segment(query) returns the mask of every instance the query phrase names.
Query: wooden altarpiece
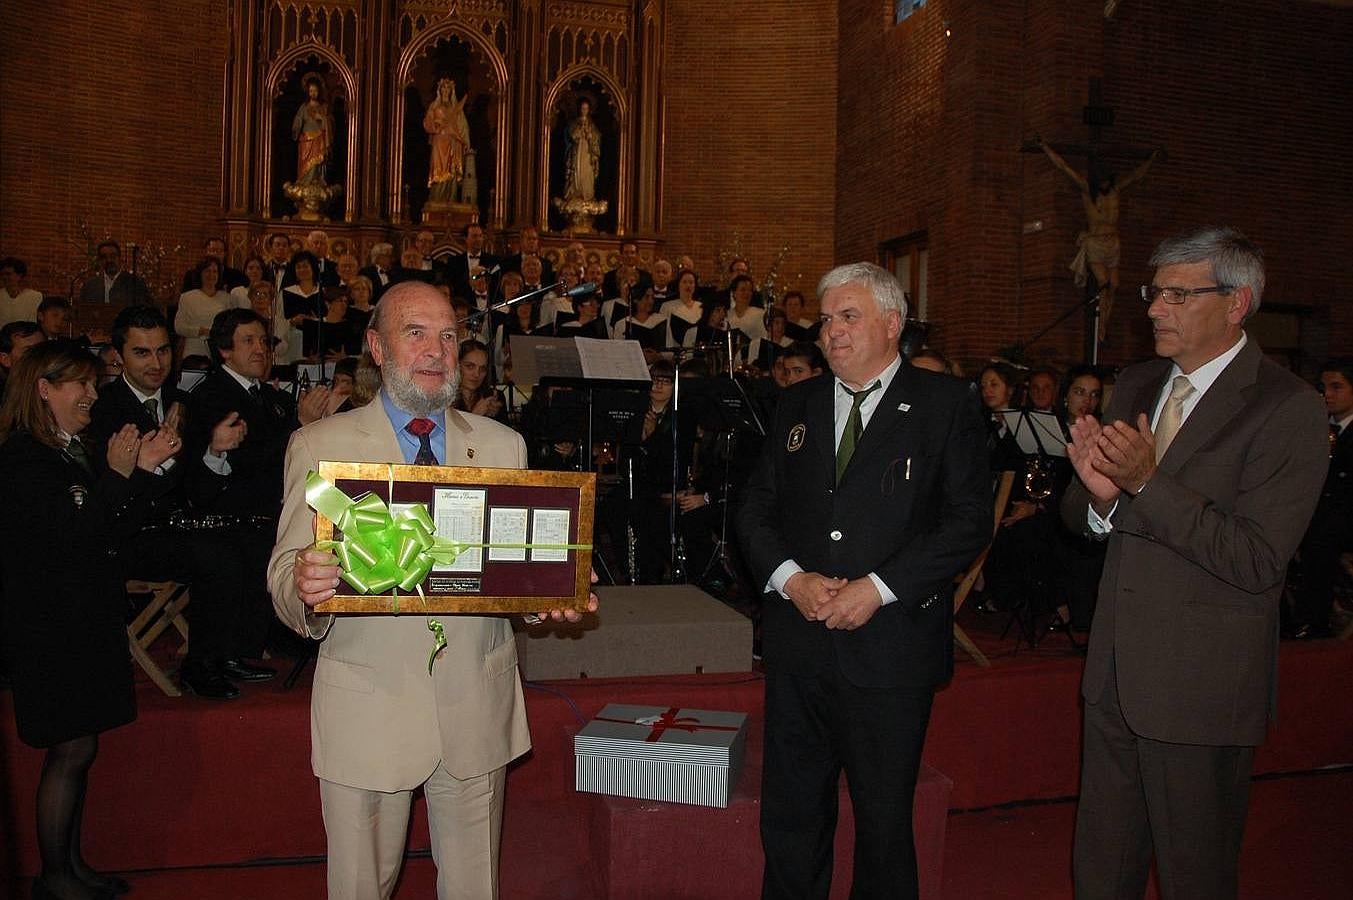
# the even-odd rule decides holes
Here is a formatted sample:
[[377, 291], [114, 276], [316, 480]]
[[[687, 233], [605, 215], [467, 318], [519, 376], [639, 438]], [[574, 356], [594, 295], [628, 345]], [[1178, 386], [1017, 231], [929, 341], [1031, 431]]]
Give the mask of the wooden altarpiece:
[[[455, 96], [463, 97], [478, 166], [477, 191], [463, 216], [425, 220], [439, 232], [439, 245], [458, 250], [461, 225], [476, 219], [497, 237], [531, 224], [563, 242], [568, 225], [550, 206], [558, 192], [560, 123], [581, 96], [594, 103], [603, 132], [603, 176], [597, 180], [609, 211], [596, 221], [594, 238], [660, 232], [663, 32], [667, 0], [228, 0], [230, 47], [226, 68], [221, 187], [231, 262], [238, 266], [268, 232], [283, 231], [297, 243], [316, 226], [363, 262], [372, 244], [392, 238], [397, 248], [425, 222], [422, 199], [429, 179], [421, 117], [442, 76], [456, 80]], [[332, 124], [327, 172], [312, 179], [334, 188], [309, 215], [282, 193], [301, 169], [291, 129], [309, 83], [318, 77]]]

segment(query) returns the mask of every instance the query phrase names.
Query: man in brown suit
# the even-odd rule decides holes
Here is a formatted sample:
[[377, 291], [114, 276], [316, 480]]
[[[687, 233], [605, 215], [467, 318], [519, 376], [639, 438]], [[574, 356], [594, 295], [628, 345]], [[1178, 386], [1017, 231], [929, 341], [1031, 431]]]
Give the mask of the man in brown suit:
[[1162, 243], [1153, 255], [1154, 281], [1143, 289], [1159, 359], [1130, 367], [1121, 374], [1102, 428], [1087, 416], [1074, 423], [1069, 454], [1079, 477], [1064, 497], [1062, 512], [1070, 527], [1109, 540], [1082, 688], [1085, 703], [1082, 780], [1073, 854], [1077, 898], [1137, 899], [1144, 893], [1154, 849], [1163, 900], [1234, 898], [1254, 747], [1262, 741], [1274, 710], [1279, 598], [1288, 561], [1299, 543], [1320, 491], [1327, 451], [1326, 424], [1318, 397], [1308, 385], [1265, 358], [1242, 325], [1259, 307], [1264, 278], [1262, 252], [1235, 229], [1205, 228]]
[[505, 617], [442, 616], [447, 644], [429, 674], [427, 661], [432, 639], [425, 616], [322, 616], [311, 608], [334, 595], [340, 581], [336, 556], [313, 548], [313, 516], [305, 502], [305, 478], [321, 459], [357, 461], [523, 468], [527, 457], [522, 437], [496, 421], [450, 409], [459, 385], [458, 336], [451, 305], [436, 288], [417, 280], [390, 287], [371, 321], [366, 338], [385, 385], [368, 405], [320, 420], [295, 432], [287, 449], [284, 504], [268, 580], [279, 617], [300, 634], [321, 640], [312, 699], [312, 765], [318, 778], [328, 845], [328, 898], [358, 900], [390, 897], [402, 863], [412, 790], [422, 785], [427, 802], [433, 854], [438, 868], [438, 899], [484, 900], [498, 896], [497, 868], [506, 764], [531, 748], [511, 626]]

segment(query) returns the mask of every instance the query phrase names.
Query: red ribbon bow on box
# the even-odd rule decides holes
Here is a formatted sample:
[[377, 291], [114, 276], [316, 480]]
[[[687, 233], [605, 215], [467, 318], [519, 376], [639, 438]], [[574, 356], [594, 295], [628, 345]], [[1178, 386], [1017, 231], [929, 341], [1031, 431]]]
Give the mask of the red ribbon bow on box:
[[678, 716], [679, 708], [673, 707], [658, 716], [645, 717], [635, 720], [598, 717], [594, 720], [614, 723], [647, 725], [651, 727], [651, 731], [645, 742], [657, 742], [666, 730], [678, 730], [693, 733], [704, 730], [729, 731], [738, 731], [738, 726], [722, 726], [701, 724], [697, 718], [692, 716]]

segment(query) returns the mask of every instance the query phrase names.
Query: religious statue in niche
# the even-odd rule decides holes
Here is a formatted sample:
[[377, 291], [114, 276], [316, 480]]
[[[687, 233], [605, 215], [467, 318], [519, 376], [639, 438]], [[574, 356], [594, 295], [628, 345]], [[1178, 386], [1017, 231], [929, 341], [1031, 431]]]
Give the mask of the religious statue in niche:
[[324, 81], [318, 73], [310, 73], [301, 80], [307, 96], [292, 120], [292, 136], [297, 148], [297, 174], [295, 180], [283, 185], [285, 195], [297, 205], [297, 219], [309, 221], [321, 221], [326, 219], [324, 212], [330, 201], [343, 191], [341, 185], [327, 183], [327, 168], [334, 142], [334, 124], [329, 105], [324, 96]]
[[1077, 237], [1078, 252], [1069, 267], [1075, 274], [1076, 285], [1086, 286], [1088, 275], [1093, 275], [1099, 291], [1099, 342], [1104, 340], [1118, 284], [1121, 242], [1118, 228], [1121, 192], [1144, 176], [1162, 152], [1157, 148], [1148, 159], [1122, 179], [1116, 179], [1110, 171], [1092, 172], [1084, 177], [1070, 166], [1062, 156], [1039, 138], [1034, 141], [1057, 168], [1069, 177], [1079, 190], [1087, 219], [1087, 227]]
[[428, 186], [430, 190], [429, 201], [433, 203], [450, 204], [460, 200], [461, 187], [465, 177], [467, 156], [470, 151], [470, 131], [464, 108], [468, 95], [457, 100], [454, 79], [443, 77], [437, 83], [436, 96], [426, 109], [422, 126], [429, 136], [430, 154]]
[[573, 231], [592, 231], [594, 218], [605, 213], [609, 207], [608, 201], [596, 198], [596, 187], [601, 170], [602, 148], [602, 135], [591, 115], [592, 104], [585, 96], [578, 101], [577, 116], [563, 130], [565, 173], [563, 197], [554, 197], [554, 206], [569, 219]]

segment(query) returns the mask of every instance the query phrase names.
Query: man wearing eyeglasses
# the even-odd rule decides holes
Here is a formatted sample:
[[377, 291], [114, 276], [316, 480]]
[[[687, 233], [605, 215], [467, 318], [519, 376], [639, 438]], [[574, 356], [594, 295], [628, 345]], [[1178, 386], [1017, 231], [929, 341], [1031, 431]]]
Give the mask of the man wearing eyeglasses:
[[1274, 709], [1279, 599], [1287, 566], [1315, 506], [1325, 469], [1327, 429], [1318, 395], [1296, 376], [1267, 360], [1242, 326], [1259, 307], [1264, 280], [1262, 251], [1233, 228], [1205, 228], [1162, 243], [1151, 258], [1155, 278], [1143, 289], [1159, 358], [1123, 370], [1102, 427], [1086, 415], [1073, 423], [1069, 454], [1079, 477], [1064, 497], [1062, 512], [1070, 527], [1109, 541], [1082, 687], [1085, 702], [1082, 777], [1074, 850], [1076, 896], [1087, 898], [1140, 898], [1144, 893], [1154, 849], [1162, 898], [1234, 898], [1254, 747], [1262, 741]]

